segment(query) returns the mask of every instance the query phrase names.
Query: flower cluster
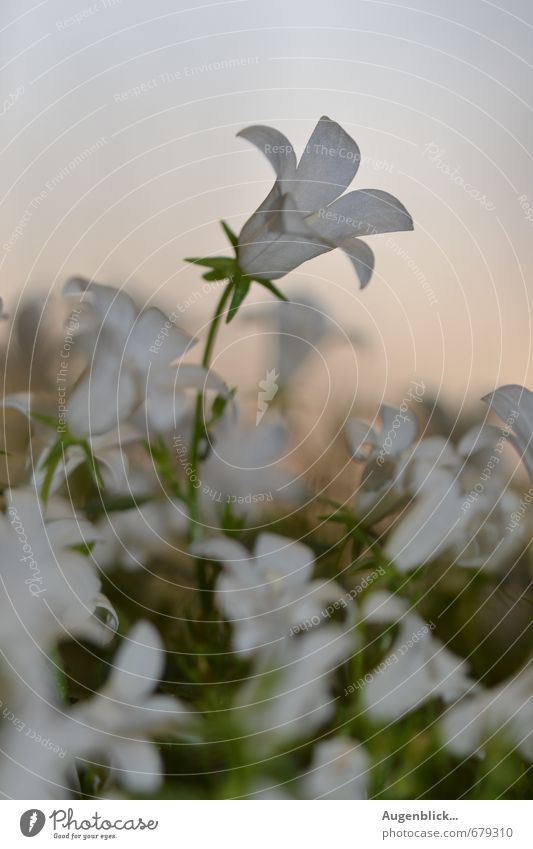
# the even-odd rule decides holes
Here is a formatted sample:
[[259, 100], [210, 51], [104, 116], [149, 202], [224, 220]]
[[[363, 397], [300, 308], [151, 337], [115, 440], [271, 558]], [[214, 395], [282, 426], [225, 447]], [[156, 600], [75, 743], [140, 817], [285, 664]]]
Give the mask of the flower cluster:
[[[254, 125], [238, 134], [261, 150], [277, 173], [274, 187], [237, 235], [224, 223], [233, 256], [190, 259], [221, 294], [202, 346], [155, 305], [140, 309], [126, 291], [75, 277], [63, 288], [64, 330], [47, 323], [49, 342], [41, 358], [38, 386], [22, 366], [3, 399], [0, 534], [3, 556], [0, 592], [0, 791], [9, 798], [139, 796], [229, 798], [361, 798], [422, 795], [428, 782], [448, 793], [449, 775], [458, 774], [464, 796], [493, 778], [488, 765], [496, 745], [516, 759], [500, 793], [520, 782], [532, 757], [529, 646], [515, 636], [530, 575], [530, 494], [523, 494], [520, 460], [533, 485], [533, 393], [519, 386], [504, 386], [484, 398], [494, 419], [459, 434], [427, 433], [423, 425], [424, 381], [414, 380], [399, 407], [384, 404], [371, 424], [351, 417], [334, 447], [351, 482], [349, 497], [333, 489], [339, 475], [332, 459], [325, 460], [336, 501], [317, 493], [310, 472], [321, 458], [301, 459], [294, 406], [309, 351], [336, 337], [360, 344], [359, 336], [336, 325], [309, 293], [291, 298], [273, 284], [307, 260], [339, 247], [349, 256], [362, 287], [370, 282], [375, 260], [363, 237], [413, 228], [410, 215], [395, 196], [368, 188], [345, 193], [362, 160], [356, 143], [336, 122], [321, 117], [299, 161], [287, 137], [272, 128]], [[254, 409], [210, 367], [222, 322], [235, 319], [253, 284], [277, 300], [244, 318], [266, 323], [277, 344]], [[502, 644], [517, 644], [508, 663], [482, 663], [476, 643], [493, 640], [495, 601], [502, 623], [511, 614]], [[13, 317], [14, 336], [25, 350], [36, 344], [27, 314]]]

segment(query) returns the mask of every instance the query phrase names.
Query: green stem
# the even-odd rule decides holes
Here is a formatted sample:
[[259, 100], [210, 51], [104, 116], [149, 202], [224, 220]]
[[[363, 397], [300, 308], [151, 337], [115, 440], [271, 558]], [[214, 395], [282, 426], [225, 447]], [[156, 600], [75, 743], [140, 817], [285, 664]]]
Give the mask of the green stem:
[[[197, 489], [195, 485], [199, 480], [198, 473], [198, 457], [200, 440], [204, 435], [204, 424], [203, 420], [204, 406], [204, 393], [199, 393], [197, 397], [193, 427], [192, 440], [190, 455], [191, 471], [188, 488], [188, 500], [190, 516], [189, 533], [190, 541], [196, 541], [201, 538], [202, 528]], [[201, 364], [204, 368], [209, 368], [220, 322], [233, 289], [233, 281], [230, 281], [225, 288], [219, 300], [209, 328]], [[202, 590], [206, 587], [205, 564], [199, 566], [199, 579]]]

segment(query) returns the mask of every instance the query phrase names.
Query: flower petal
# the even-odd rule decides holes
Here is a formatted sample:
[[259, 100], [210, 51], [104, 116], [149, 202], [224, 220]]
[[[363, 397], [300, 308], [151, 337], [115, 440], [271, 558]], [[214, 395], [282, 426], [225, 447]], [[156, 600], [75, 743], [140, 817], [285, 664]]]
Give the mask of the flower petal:
[[460, 518], [461, 493], [456, 478], [446, 472], [437, 470], [432, 473], [430, 480], [413, 506], [406, 511], [405, 517], [401, 519], [390, 535], [386, 549], [387, 554], [399, 570], [404, 572], [433, 559], [453, 542], [455, 528]]
[[363, 462], [368, 459], [368, 454], [362, 450], [366, 444], [375, 447], [378, 443], [378, 436], [372, 426], [361, 420], [355, 419], [350, 419], [346, 424], [345, 429], [345, 433], [349, 448], [354, 459], [358, 461]]
[[361, 239], [355, 238], [339, 241], [338, 247], [341, 247], [351, 261], [359, 280], [361, 289], [366, 287], [371, 278], [373, 272], [375, 261], [373, 251]]
[[285, 135], [273, 128], [262, 125], [254, 125], [246, 128], [237, 133], [237, 136], [245, 139], [257, 147], [266, 157], [274, 169], [277, 176], [281, 181], [286, 177], [294, 178], [296, 170], [296, 158], [293, 147]]
[[190, 551], [194, 556], [221, 561], [226, 564], [231, 565], [244, 562], [248, 563], [249, 555], [245, 547], [236, 541], [221, 536], [198, 542], [191, 546]]
[[337, 239], [350, 236], [368, 236], [381, 233], [412, 230], [413, 226], [412, 218], [401, 202], [392, 195], [384, 191], [372, 189], [365, 189], [350, 192], [326, 207], [321, 207], [309, 223], [314, 227], [324, 239]]
[[259, 230], [253, 216], [244, 226], [239, 237], [239, 257], [242, 270], [250, 276], [272, 280], [283, 276], [304, 262], [332, 249], [333, 245], [324, 244], [320, 237], [307, 225], [292, 196], [287, 193], [279, 198], [276, 207], [265, 213], [255, 213], [263, 215], [263, 225]]
[[101, 347], [95, 355], [91, 368], [85, 372], [80, 381], [76, 386], [69, 400], [67, 416], [67, 421], [70, 431], [77, 436], [101, 434], [117, 428], [121, 419], [130, 416], [139, 400], [136, 383], [132, 374], [125, 368], [120, 369], [121, 364], [112, 357], [108, 358]]
[[154, 366], [158, 365], [165, 366], [182, 356], [192, 348], [196, 342], [194, 338], [174, 325], [172, 321], [161, 311], [154, 307], [150, 307], [141, 314], [135, 323], [126, 345], [125, 357], [131, 360], [141, 371], [146, 371], [150, 365]]
[[309, 213], [314, 212], [338, 198], [352, 181], [358, 169], [360, 161], [360, 152], [356, 143], [343, 129], [340, 125], [324, 115], [317, 124], [309, 140], [296, 170], [295, 183], [289, 190], [296, 200], [300, 210]]
[[154, 745], [147, 741], [127, 740], [118, 738], [111, 743], [113, 766], [117, 772], [117, 777], [121, 784], [131, 792], [137, 794], [146, 794], [155, 792], [161, 784], [163, 769], [162, 760]]
[[415, 414], [411, 411], [404, 413], [398, 408], [387, 405], [382, 405], [380, 411], [382, 423], [380, 438], [380, 447], [385, 454], [396, 455], [401, 453], [412, 445], [417, 435], [417, 424]]
[[136, 704], [145, 696], [152, 692], [155, 683], [159, 681], [163, 668], [164, 656], [161, 638], [155, 627], [150, 622], [142, 621], [135, 626], [128, 634], [114, 659], [111, 675], [102, 692], [105, 696], [119, 700], [129, 704]]
[[137, 314], [133, 300], [125, 291], [109, 286], [93, 283], [82, 278], [75, 277], [68, 280], [63, 287], [63, 296], [67, 298], [75, 298], [89, 303], [107, 331], [116, 331], [118, 338], [124, 338], [128, 329], [133, 325]]
[[483, 397], [482, 400], [495, 410], [497, 414], [516, 435], [514, 443], [528, 472], [530, 478], [533, 482], [533, 392], [519, 385], [506, 385]]
[[269, 533], [261, 533], [257, 540], [254, 549], [254, 559], [260, 571], [266, 580], [275, 580], [282, 577], [287, 586], [298, 587], [304, 584], [310, 579], [314, 566], [314, 554], [309, 547], [277, 534]]
[[177, 369], [169, 368], [164, 371], [158, 370], [153, 378], [151, 377], [147, 387], [145, 413], [149, 423], [154, 430], [164, 433], [176, 428], [181, 424], [189, 412], [193, 410], [196, 400], [184, 391], [196, 389], [203, 392], [213, 390], [224, 395], [229, 391], [223, 381], [213, 372], [203, 367], [193, 364], [179, 364]]

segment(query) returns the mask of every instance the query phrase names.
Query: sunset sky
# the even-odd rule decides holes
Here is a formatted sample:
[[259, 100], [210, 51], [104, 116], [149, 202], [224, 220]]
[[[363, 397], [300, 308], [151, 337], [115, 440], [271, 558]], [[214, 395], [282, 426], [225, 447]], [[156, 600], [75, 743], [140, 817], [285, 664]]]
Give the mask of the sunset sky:
[[[183, 264], [184, 256], [220, 252], [225, 248], [218, 222], [223, 217], [237, 230], [265, 196], [274, 179], [269, 165], [256, 150], [235, 135], [241, 127], [257, 123], [275, 125], [301, 150], [322, 113], [338, 121], [357, 141], [364, 158], [352, 188], [381, 188], [398, 196], [414, 216], [415, 232], [371, 238], [377, 266], [369, 287], [361, 293], [348, 260], [339, 251], [311, 261], [282, 281], [284, 291], [314, 295], [343, 327], [358, 329], [367, 341], [356, 357], [357, 371], [345, 376], [354, 355], [338, 349], [329, 361], [337, 386], [376, 400], [397, 399], [413, 377], [422, 379], [443, 397], [470, 403], [494, 387], [509, 382], [533, 385], [531, 314], [533, 259], [533, 7], [525, 0], [507, 0], [503, 4], [474, 0], [410, 0], [409, 4], [371, 0], [307, 0], [305, 14], [286, 0], [235, 0], [205, 3], [127, 0], [24, 2], [5, 0], [0, 38], [2, 59], [1, 288], [7, 313], [16, 314], [18, 299], [37, 292], [58, 294], [66, 276], [77, 274], [125, 286], [143, 300], [172, 310], [197, 293], [183, 315], [187, 326], [197, 331], [213, 311], [216, 295], [204, 293], [196, 268]], [[245, 351], [264, 342], [239, 341], [246, 325], [236, 323], [229, 336], [228, 359], [236, 373], [251, 362]], [[317, 371], [317, 386], [326, 378]]]

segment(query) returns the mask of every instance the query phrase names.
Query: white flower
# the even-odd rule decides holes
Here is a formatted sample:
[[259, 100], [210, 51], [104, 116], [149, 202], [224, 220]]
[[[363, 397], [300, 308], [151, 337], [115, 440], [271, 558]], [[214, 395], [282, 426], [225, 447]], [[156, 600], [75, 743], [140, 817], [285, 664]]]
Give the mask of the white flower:
[[362, 701], [370, 716], [380, 720], [395, 720], [424, 704], [429, 699], [440, 698], [447, 702], [453, 701], [473, 684], [466, 673], [466, 663], [448, 650], [439, 640], [433, 637], [431, 623], [425, 623], [416, 613], [412, 613], [404, 600], [379, 590], [364, 601], [363, 613], [368, 623], [397, 624], [399, 629], [391, 650], [378, 666], [362, 680], [354, 683], [361, 689]]
[[347, 426], [348, 441], [355, 460], [367, 461], [357, 496], [357, 511], [365, 523], [372, 524], [401, 510], [400, 516], [388, 538], [386, 552], [399, 571], [408, 571], [436, 558], [445, 552], [460, 566], [495, 570], [510, 560], [525, 542], [525, 527], [513, 535], [504, 531], [511, 513], [520, 506], [518, 496], [507, 489], [495, 449], [499, 434], [498, 429], [486, 426], [472, 428], [462, 438], [457, 446], [441, 437], [430, 437], [414, 445], [416, 430], [414, 414], [383, 405], [380, 411], [382, 426], [379, 431], [363, 422], [352, 419]]
[[89, 348], [91, 360], [68, 399], [67, 425], [74, 435], [101, 434], [118, 428], [122, 422], [137, 411], [143, 425], [162, 431], [176, 427], [190, 411], [190, 401], [184, 390], [213, 388], [224, 392], [224, 384], [205, 368], [191, 364], [170, 365], [189, 351], [196, 341], [174, 325], [158, 308], [151, 307], [139, 314], [132, 300], [125, 292], [73, 278], [64, 287], [65, 297], [83, 296], [94, 309], [93, 327], [84, 328], [80, 335], [84, 345]]
[[[404, 412], [399, 408], [383, 404], [380, 409], [379, 414], [381, 425], [379, 431], [365, 422], [355, 419], [350, 419], [346, 425], [345, 432], [354, 459], [367, 462], [376, 459], [384, 459], [388, 456], [395, 457], [407, 449], [414, 443], [417, 433], [417, 425], [415, 416], [412, 411]], [[370, 446], [370, 452], [365, 452], [365, 446]]]
[[31, 490], [21, 489], [7, 492], [7, 509], [5, 515], [0, 513], [0, 536], [5, 563], [2, 574], [0, 632], [0, 643], [6, 646], [6, 651], [21, 655], [28, 651], [43, 652], [59, 639], [72, 636], [100, 639], [110, 637], [95, 614], [101, 609], [110, 612], [109, 603], [100, 595], [100, 581], [89, 559], [72, 548], [93, 542], [98, 535], [90, 523], [75, 516], [69, 503], [57, 501], [48, 505], [47, 518], [42, 514], [43, 506]]
[[342, 588], [334, 581], [325, 582], [311, 580], [314, 564], [313, 551], [305, 545], [272, 533], [263, 533], [258, 537], [251, 557], [241, 544], [223, 537], [211, 539], [195, 545], [192, 550], [197, 555], [223, 561], [224, 569], [217, 583], [216, 595], [219, 608], [233, 625], [233, 650], [246, 656], [260, 649], [268, 657], [285, 651], [287, 642], [292, 641], [291, 628], [296, 634], [298, 626], [316, 616], [322, 621], [321, 612], [328, 602], [343, 595]]
[[318, 799], [365, 799], [369, 772], [369, 758], [363, 747], [354, 740], [344, 737], [334, 737], [317, 744], [314, 749], [312, 763], [302, 782], [303, 793], [305, 798]]
[[[66, 440], [63, 445], [62, 452], [49, 484], [48, 492], [52, 494], [57, 492], [69, 477], [84, 463], [89, 463], [93, 474], [93, 458], [107, 490], [128, 490], [129, 464], [125, 448], [141, 441], [142, 433], [139, 428], [128, 422], [123, 422], [120, 427], [102, 434], [88, 435], [85, 441], [90, 452], [90, 457], [80, 444], [73, 444]], [[13, 445], [19, 444], [20, 448], [14, 452], [22, 457], [26, 480], [40, 491], [47, 473], [46, 461], [52, 449], [61, 437], [61, 431], [41, 422], [37, 416], [54, 416], [54, 396], [49, 393], [20, 392], [7, 395], [1, 404], [7, 411], [14, 410], [25, 416], [28, 421], [26, 428], [21, 428], [20, 421], [10, 421], [10, 432], [6, 440], [10, 457], [13, 453]]]
[[[342, 595], [342, 589], [334, 582], [311, 581], [314, 562], [312, 551], [300, 543], [272, 534], [260, 534], [251, 559], [243, 545], [225, 538], [214, 539], [194, 545], [193, 551], [196, 555], [223, 560], [224, 570], [217, 583], [217, 603], [233, 626], [233, 649], [245, 656], [253, 654], [256, 661], [253, 674], [239, 692], [235, 707], [239, 721], [250, 736], [250, 744], [255, 752], [265, 752], [277, 748], [285, 741], [310, 732], [329, 719], [334, 711], [334, 701], [330, 695], [330, 676], [351, 651], [353, 645], [354, 611], [348, 610], [344, 625], [324, 624], [326, 618], [322, 612], [327, 602]], [[298, 633], [297, 625], [317, 617], [316, 627]]]
[[25, 693], [20, 693], [20, 699], [13, 700], [14, 694], [10, 689], [2, 691], [3, 707], [8, 719], [0, 724], [0, 750], [2, 754], [0, 761], [0, 792], [8, 799], [64, 799], [80, 786], [73, 765], [67, 758], [68, 753], [65, 745], [63, 732], [66, 726], [54, 692], [53, 681], [49, 675], [50, 679], [47, 686], [36, 689], [27, 688]]
[[265, 200], [243, 227], [239, 236], [239, 264], [244, 273], [253, 277], [268, 279], [279, 278], [309, 259], [338, 247], [342, 248], [351, 260], [362, 286], [367, 284], [371, 276], [374, 263], [373, 253], [359, 237], [380, 233], [412, 229], [412, 220], [408, 212], [396, 198], [384, 191], [368, 189], [356, 191], [340, 196], [353, 180], [360, 162], [360, 152], [355, 142], [337, 123], [324, 116], [318, 122], [298, 164], [292, 145], [281, 132], [266, 126], [251, 126], [237, 134], [251, 142], [263, 152], [276, 172], [276, 182]]
[[195, 484], [202, 501], [204, 515], [215, 520], [228, 505], [234, 515], [249, 518], [255, 515], [268, 504], [298, 500], [302, 492], [302, 487], [284, 467], [283, 456], [287, 449], [288, 436], [286, 427], [280, 419], [273, 417], [269, 420], [265, 417], [259, 426], [251, 426], [236, 418], [234, 414], [227, 414], [211, 432], [211, 441], [207, 458], [201, 463], [198, 480]]
[[149, 622], [140, 622], [132, 629], [114, 660], [111, 673], [103, 689], [88, 701], [79, 703], [70, 713], [70, 728], [65, 737], [69, 743], [69, 750], [82, 758], [100, 752], [110, 763], [120, 781], [132, 792], [148, 793], [157, 789], [161, 780], [162, 765], [159, 753], [145, 737], [188, 721], [190, 713], [175, 697], [152, 694], [162, 674], [164, 663], [164, 653], [161, 639], [156, 629]]
[[6, 756], [0, 775], [0, 788], [10, 798], [66, 798], [77, 789], [76, 762], [100, 756], [105, 764], [110, 765], [118, 781], [134, 794], [155, 792], [161, 781], [162, 766], [160, 756], [148, 738], [161, 731], [188, 726], [190, 714], [180, 702], [171, 696], [152, 695], [162, 673], [164, 658], [161, 640], [155, 628], [147, 622], [141, 622], [132, 629], [115, 658], [112, 671], [105, 685], [99, 693], [69, 710], [59, 706], [52, 691], [47, 697], [30, 690], [20, 704], [12, 703], [18, 722], [9, 722], [0, 739], [0, 745]]
[[462, 698], [460, 702], [449, 709], [441, 722], [441, 731], [448, 748], [461, 758], [482, 750], [484, 746], [494, 735], [501, 734], [514, 744], [528, 760], [533, 761], [533, 667], [530, 663], [510, 679], [495, 687]]
[[156, 557], [172, 556], [176, 554], [178, 538], [186, 533], [188, 522], [188, 516], [181, 502], [166, 499], [150, 501], [125, 510], [110, 511], [99, 518], [95, 525], [100, 538], [92, 550], [92, 557], [99, 567], [104, 571], [121, 566], [128, 569], [136, 569], [144, 567]]
[[493, 409], [512, 432], [510, 440], [518, 452], [527, 470], [530, 479], [533, 483], [533, 392], [519, 385], [506, 385], [485, 396], [482, 400], [486, 402]]
[[416, 435], [416, 421], [412, 412], [403, 415], [398, 408], [382, 405], [379, 412], [381, 427], [379, 431], [365, 422], [351, 418], [344, 429], [350, 452], [356, 461], [367, 463], [357, 491], [356, 502], [357, 511], [366, 525], [373, 525], [384, 517], [393, 513], [407, 502], [409, 495], [409, 489], [405, 477], [405, 467], [411, 456], [410, 447]]
[[2, 723], [1, 749], [5, 755], [1, 772], [1, 791], [12, 798], [35, 798], [64, 797], [72, 782], [65, 771], [66, 752], [61, 714], [57, 701], [57, 660], [54, 653], [59, 640], [78, 638], [104, 643], [112, 636], [117, 624], [116, 613], [100, 591], [100, 581], [89, 559], [73, 548], [95, 541], [96, 533], [88, 522], [77, 517], [68, 503], [55, 498], [49, 501], [44, 515], [44, 507], [30, 489], [6, 491], [6, 512], [0, 515], [0, 544], [4, 555], [0, 585], [0, 645], [3, 706], [9, 721]]
[[286, 741], [293, 742], [296, 738], [308, 737], [334, 715], [336, 699], [331, 695], [331, 680], [334, 672], [353, 650], [353, 640], [343, 627], [332, 625], [326, 628], [317, 628], [288, 642], [276, 659], [271, 658], [257, 664], [253, 675], [239, 692], [235, 708], [237, 717], [242, 724], [243, 732], [247, 732], [247, 742], [253, 752], [262, 756], [271, 751], [278, 750]]
[[242, 314], [246, 321], [266, 323], [273, 329], [267, 331], [268, 339], [273, 335], [274, 342], [273, 361], [281, 393], [286, 389], [307, 359], [316, 354], [319, 347], [331, 342], [347, 342], [351, 344], [359, 344], [362, 340], [361, 335], [352, 328], [346, 330], [329, 315], [324, 305], [317, 299], [302, 292], [291, 297], [290, 301], [279, 300], [268, 302], [255, 309], [246, 309]]
[[485, 448], [496, 444], [497, 431], [485, 427], [483, 436], [475, 443], [470, 432], [462, 440], [455, 453], [449, 445], [446, 450], [447, 461], [441, 465], [428, 466], [426, 462], [419, 463], [420, 453], [418, 447], [408, 468], [413, 473], [410, 480], [410, 493], [415, 501], [404, 512], [390, 534], [386, 547], [386, 553], [401, 572], [433, 560], [445, 552], [458, 566], [496, 571], [513, 560], [524, 544], [527, 531], [524, 523], [512, 535], [506, 528], [512, 513], [520, 507], [520, 500], [517, 494], [510, 490], [500, 470], [498, 455], [489, 452], [487, 466], [483, 465]]

